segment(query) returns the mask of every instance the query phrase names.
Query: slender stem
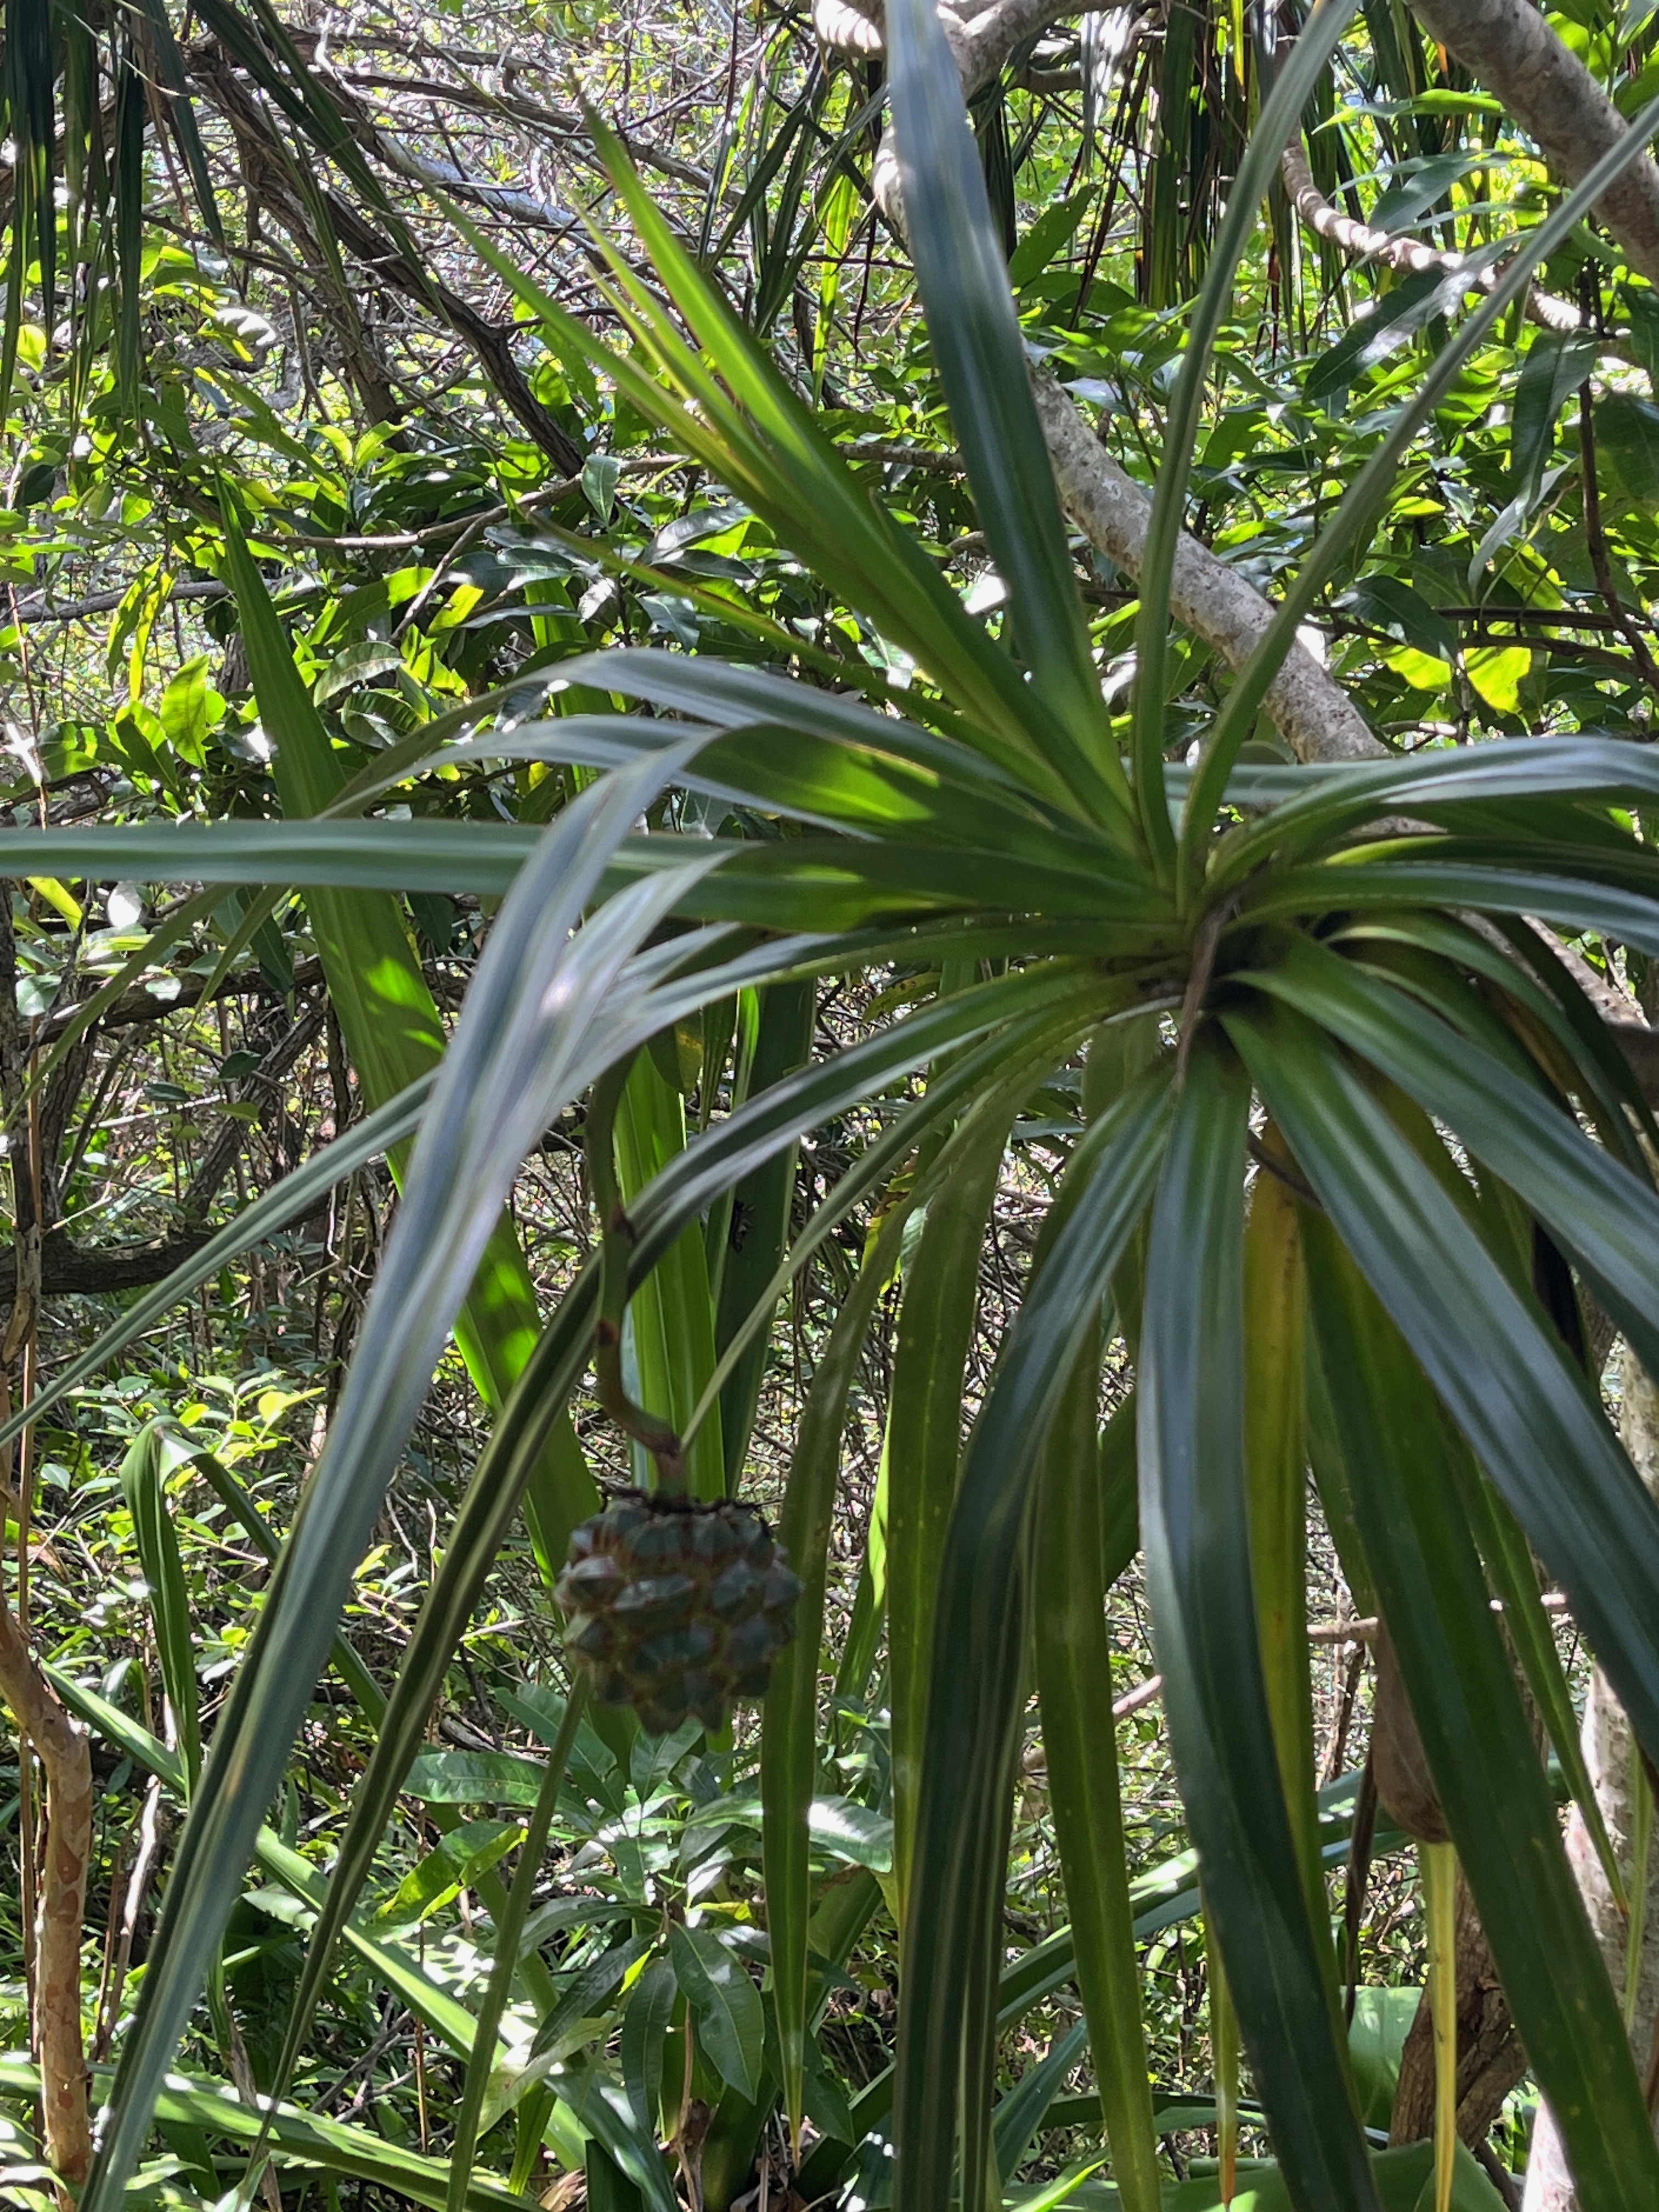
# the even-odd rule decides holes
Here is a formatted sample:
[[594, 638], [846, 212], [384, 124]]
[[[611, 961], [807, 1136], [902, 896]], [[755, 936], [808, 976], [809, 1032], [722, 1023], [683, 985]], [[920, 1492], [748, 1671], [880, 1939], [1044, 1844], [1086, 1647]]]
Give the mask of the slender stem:
[[641, 1444], [656, 1462], [659, 1490], [684, 1497], [688, 1487], [685, 1444], [672, 1425], [638, 1406], [628, 1395], [622, 1368], [623, 1328], [629, 1296], [629, 1267], [637, 1235], [623, 1206], [615, 1166], [613, 1138], [616, 1116], [631, 1062], [615, 1065], [596, 1082], [589, 1103], [584, 1136], [589, 1184], [601, 1223], [601, 1287], [593, 1352], [597, 1393], [604, 1410], [629, 1436]]
[[464, 2212], [484, 2098], [491, 2074], [500, 2024], [518, 1971], [520, 1945], [562, 1784], [587, 1697], [586, 1677], [575, 1673], [557, 1735], [550, 1751], [505, 1906], [496, 1925], [496, 1949], [489, 1982], [477, 2017], [450, 2160], [447, 2212]]
[[1422, 1845], [1422, 1869], [1425, 1899], [1430, 1966], [1429, 1990], [1434, 2034], [1436, 2093], [1434, 2143], [1435, 2212], [1449, 2212], [1457, 2135], [1457, 2014], [1455, 1937], [1456, 1851], [1453, 1844]]
[[1609, 613], [1632, 652], [1644, 681], [1653, 691], [1659, 692], [1659, 665], [1618, 592], [1601, 513], [1591, 384], [1588, 380], [1579, 387], [1579, 423], [1583, 484], [1583, 500], [1588, 550], [1595, 581]]
[[34, 2025], [41, 2079], [47, 2159], [60, 2179], [59, 2197], [66, 2210], [70, 2201], [60, 2184], [83, 2182], [90, 2163], [90, 2136], [81, 2006], [81, 1948], [85, 1894], [92, 1840], [94, 1798], [88, 1744], [41, 1672], [3, 1594], [0, 1590], [0, 1691], [25, 1736], [19, 1766], [27, 1760], [27, 1741], [33, 1741], [46, 1769], [47, 1830], [40, 1906]]

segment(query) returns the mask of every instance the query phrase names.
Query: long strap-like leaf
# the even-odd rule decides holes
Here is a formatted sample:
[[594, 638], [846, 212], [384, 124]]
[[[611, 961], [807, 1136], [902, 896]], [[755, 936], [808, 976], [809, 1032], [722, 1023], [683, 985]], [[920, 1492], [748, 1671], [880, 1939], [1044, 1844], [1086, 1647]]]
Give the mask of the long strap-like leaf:
[[920, 1242], [907, 1266], [896, 1341], [886, 1443], [886, 1583], [890, 1712], [895, 1827], [895, 1875], [902, 1918], [914, 1853], [933, 1623], [939, 1570], [960, 1461], [964, 1373], [977, 1300], [979, 1258], [1002, 1163], [1006, 1130], [987, 1125], [978, 1146], [930, 1203]]
[[592, 1080], [592, 1028], [613, 1010], [616, 980], [629, 954], [672, 901], [672, 890], [626, 909], [615, 901], [572, 936], [611, 848], [660, 782], [655, 769], [638, 785], [630, 772], [583, 793], [551, 832], [518, 898], [503, 908], [475, 980], [465, 1017], [441, 1074], [402, 1211], [363, 1324], [357, 1359], [223, 1716], [185, 1835], [112, 2103], [110, 2127], [88, 2184], [87, 2212], [113, 2208], [130, 2170], [170, 2057], [240, 1887], [241, 1872], [333, 1634], [341, 1603], [432, 1371], [525, 1151], [561, 1103]]
[[1462, 1449], [1401, 1336], [1329, 1220], [1308, 1214], [1305, 1233], [1320, 1358], [1365, 1549], [1435, 1782], [1530, 2062], [1563, 2133], [1582, 2202], [1617, 2212], [1659, 2201], [1659, 2161], [1616, 2001], [1561, 1848], [1555, 1810], [1490, 1602], [1480, 1562], [1460, 1503], [1464, 1486], [1453, 1465]]
[[[933, 1643], [919, 1825], [904, 1956], [896, 2088], [897, 2157], [895, 2202], [900, 2212], [934, 2212], [950, 2198], [961, 2119], [964, 2202], [978, 2205], [988, 2161], [989, 2112], [980, 2033], [970, 2002], [994, 2020], [996, 1953], [1024, 1643], [1024, 1549], [1039, 1457], [1049, 1421], [1119, 1259], [1148, 1200], [1163, 1152], [1170, 1100], [1170, 1070], [1162, 1065], [1139, 1081], [1085, 1138], [1072, 1167], [1080, 1191], [1009, 1336], [966, 1455], [943, 1559]], [[972, 2102], [963, 2112], [963, 2073]]]
[[1288, 1006], [1230, 1009], [1224, 1018], [1302, 1172], [1484, 1467], [1567, 1595], [1578, 1620], [1644, 1741], [1659, 1743], [1659, 1512], [1532, 1297], [1512, 1283], [1373, 1092], [1325, 1036]]
[[1050, 1434], [1045, 1458], [1035, 1554], [1037, 1589], [1034, 1637], [1049, 1802], [1072, 1923], [1076, 1962], [1115, 2182], [1126, 2212], [1158, 2212], [1160, 2185], [1118, 1779], [1117, 1741], [1111, 1714], [1112, 1662], [1103, 1600], [1100, 1455], [1097, 1431], [1099, 1349], [1097, 1333], [1079, 1354]]
[[795, 1638], [775, 1662], [763, 1719], [762, 1768], [763, 1870], [786, 2116], [797, 2145], [802, 2119], [808, 2008], [808, 1810], [817, 1773], [818, 1672], [829, 1550], [847, 1405], [871, 1318], [896, 1262], [910, 1203], [902, 1201], [890, 1209], [839, 1314], [817, 1367], [800, 1421], [781, 1516], [781, 1533], [804, 1587], [797, 1603]]
[[1164, 1701], [1186, 1808], [1246, 2045], [1294, 2202], [1378, 2212], [1378, 2200], [1351, 2090], [1280, 1779], [1252, 1580], [1246, 1477], [1243, 1239], [1244, 1147], [1250, 1088], [1241, 1064], [1224, 1043], [1201, 1036], [1190, 1058], [1153, 1221], [1138, 1378], [1142, 1534]]

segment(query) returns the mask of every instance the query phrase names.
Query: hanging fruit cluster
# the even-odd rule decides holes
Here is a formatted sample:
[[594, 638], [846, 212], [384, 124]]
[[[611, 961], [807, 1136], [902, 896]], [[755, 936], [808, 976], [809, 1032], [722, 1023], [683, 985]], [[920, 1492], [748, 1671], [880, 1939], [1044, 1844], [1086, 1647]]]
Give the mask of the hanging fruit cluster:
[[629, 1490], [575, 1528], [555, 1595], [568, 1617], [567, 1644], [602, 1705], [632, 1707], [649, 1734], [668, 1734], [692, 1714], [710, 1731], [724, 1726], [734, 1699], [764, 1696], [775, 1656], [793, 1637], [793, 1607], [802, 1586], [757, 1510], [732, 1501], [700, 1503], [671, 1492], [650, 1496]]

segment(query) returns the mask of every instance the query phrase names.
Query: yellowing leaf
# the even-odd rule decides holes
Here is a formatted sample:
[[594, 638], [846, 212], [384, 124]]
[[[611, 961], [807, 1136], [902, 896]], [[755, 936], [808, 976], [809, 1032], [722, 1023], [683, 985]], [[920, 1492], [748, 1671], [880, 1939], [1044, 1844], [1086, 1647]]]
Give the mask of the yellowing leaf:
[[82, 920], [82, 908], [63, 884], [52, 877], [30, 877], [26, 880], [74, 928], [79, 928]]
[[1515, 714], [1519, 707], [1519, 685], [1530, 672], [1532, 654], [1528, 647], [1479, 647], [1465, 654], [1465, 668], [1471, 684], [1482, 699], [1499, 713]]
[[1449, 685], [1451, 676], [1450, 665], [1446, 660], [1411, 647], [1403, 647], [1384, 654], [1385, 664], [1396, 673], [1413, 690], [1427, 693], [1440, 692]]

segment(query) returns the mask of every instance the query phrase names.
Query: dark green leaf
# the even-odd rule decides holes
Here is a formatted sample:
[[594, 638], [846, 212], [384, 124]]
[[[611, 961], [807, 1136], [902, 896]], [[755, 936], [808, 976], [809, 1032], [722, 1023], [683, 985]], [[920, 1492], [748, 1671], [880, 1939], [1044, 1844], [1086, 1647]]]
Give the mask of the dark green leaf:
[[1302, 1881], [1268, 1710], [1252, 1583], [1243, 1443], [1245, 1392], [1242, 1249], [1244, 1148], [1250, 1085], [1227, 1047], [1200, 1036], [1189, 1060], [1153, 1222], [1139, 1370], [1141, 1526], [1165, 1705], [1186, 1807], [1253, 2070], [1293, 2196], [1306, 2205], [1378, 2205]]

